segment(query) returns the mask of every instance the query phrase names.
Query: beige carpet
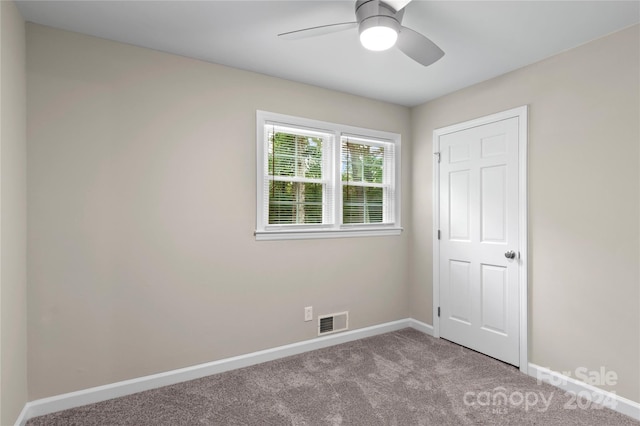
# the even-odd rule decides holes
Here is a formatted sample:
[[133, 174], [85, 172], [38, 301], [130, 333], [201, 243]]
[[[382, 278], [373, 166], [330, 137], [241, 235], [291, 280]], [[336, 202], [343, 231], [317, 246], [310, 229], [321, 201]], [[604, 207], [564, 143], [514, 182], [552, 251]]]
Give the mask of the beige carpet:
[[582, 409], [562, 390], [546, 384], [537, 384], [536, 380], [521, 373], [515, 368], [444, 340], [434, 339], [410, 328], [399, 331], [336, 346], [246, 368], [31, 419], [26, 425], [357, 425], [597, 425], [640, 425], [630, 418], [607, 409], [597, 408], [581, 400]]

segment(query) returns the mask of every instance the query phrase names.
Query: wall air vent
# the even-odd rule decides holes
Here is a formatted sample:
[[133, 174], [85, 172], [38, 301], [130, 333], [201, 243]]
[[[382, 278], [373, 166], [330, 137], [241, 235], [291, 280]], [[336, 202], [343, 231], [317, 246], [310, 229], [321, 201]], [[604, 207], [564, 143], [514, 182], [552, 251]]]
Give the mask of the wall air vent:
[[348, 329], [348, 311], [344, 312], [318, 316], [318, 335], [324, 335], [344, 331]]

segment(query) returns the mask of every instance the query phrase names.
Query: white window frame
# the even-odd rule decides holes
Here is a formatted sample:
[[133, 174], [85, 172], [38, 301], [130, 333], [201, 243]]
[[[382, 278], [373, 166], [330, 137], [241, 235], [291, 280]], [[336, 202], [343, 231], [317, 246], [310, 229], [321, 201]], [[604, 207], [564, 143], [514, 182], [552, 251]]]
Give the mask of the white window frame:
[[[401, 221], [401, 138], [400, 134], [321, 121], [275, 113], [258, 110], [256, 114], [256, 225], [255, 236], [256, 240], [276, 240], [355, 237], [398, 235], [402, 232]], [[265, 201], [264, 186], [267, 179], [265, 153], [265, 124], [304, 128], [333, 135], [330, 150], [331, 162], [327, 168], [329, 176], [323, 176], [323, 180], [331, 187], [328, 193], [333, 194], [332, 211], [327, 214], [333, 223], [317, 224], [284, 224], [272, 225], [268, 224], [268, 211], [264, 211], [268, 200]], [[389, 176], [392, 180], [393, 194], [391, 210], [384, 213], [393, 218], [393, 222], [376, 224], [342, 224], [342, 206], [341, 155], [341, 140], [342, 136], [392, 143], [394, 148], [393, 176]]]

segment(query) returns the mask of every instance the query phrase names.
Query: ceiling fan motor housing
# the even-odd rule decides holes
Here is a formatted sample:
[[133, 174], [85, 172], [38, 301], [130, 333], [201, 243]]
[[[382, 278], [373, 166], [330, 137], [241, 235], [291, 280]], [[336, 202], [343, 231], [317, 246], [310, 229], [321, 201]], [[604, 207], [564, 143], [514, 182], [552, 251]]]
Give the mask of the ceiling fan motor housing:
[[357, 0], [355, 8], [356, 16], [359, 27], [359, 32], [361, 33], [368, 28], [376, 26], [383, 26], [391, 28], [398, 32], [400, 31], [401, 26], [400, 21], [402, 12], [396, 12], [393, 8], [378, 0]]

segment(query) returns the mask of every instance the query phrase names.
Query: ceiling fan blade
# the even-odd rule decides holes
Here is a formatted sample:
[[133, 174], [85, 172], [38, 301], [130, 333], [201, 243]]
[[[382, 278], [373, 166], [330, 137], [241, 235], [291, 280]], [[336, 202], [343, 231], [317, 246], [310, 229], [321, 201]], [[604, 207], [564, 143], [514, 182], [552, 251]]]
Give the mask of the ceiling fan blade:
[[382, 2], [392, 7], [395, 11], [399, 11], [403, 9], [407, 4], [411, 2], [411, 0], [382, 0]]
[[444, 51], [429, 39], [423, 35], [406, 27], [401, 27], [396, 45], [401, 51], [414, 60], [423, 65], [426, 66], [430, 65], [437, 61], [444, 56]]
[[293, 40], [324, 35], [327, 34], [355, 28], [357, 27], [357, 22], [347, 22], [343, 23], [332, 24], [314, 27], [278, 34], [278, 36], [284, 39]]

